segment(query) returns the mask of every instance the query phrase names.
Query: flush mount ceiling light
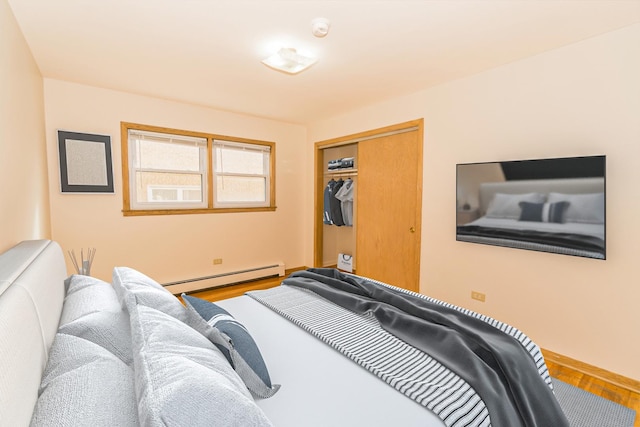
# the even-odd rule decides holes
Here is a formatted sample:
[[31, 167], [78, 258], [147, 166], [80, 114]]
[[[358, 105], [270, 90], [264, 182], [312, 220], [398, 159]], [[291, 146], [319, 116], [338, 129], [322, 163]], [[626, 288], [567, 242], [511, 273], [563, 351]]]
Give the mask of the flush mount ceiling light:
[[282, 48], [275, 54], [270, 56], [262, 61], [262, 63], [275, 70], [290, 74], [296, 74], [306, 69], [315, 63], [317, 59], [301, 55], [297, 53], [296, 49], [292, 48]]

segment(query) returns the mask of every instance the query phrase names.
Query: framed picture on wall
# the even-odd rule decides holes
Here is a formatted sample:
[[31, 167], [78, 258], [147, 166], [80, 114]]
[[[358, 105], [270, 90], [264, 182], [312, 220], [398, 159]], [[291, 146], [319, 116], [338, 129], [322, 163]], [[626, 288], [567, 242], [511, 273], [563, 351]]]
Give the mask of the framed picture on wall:
[[111, 147], [110, 136], [74, 132], [58, 130], [58, 144], [60, 167], [61, 193], [114, 193]]

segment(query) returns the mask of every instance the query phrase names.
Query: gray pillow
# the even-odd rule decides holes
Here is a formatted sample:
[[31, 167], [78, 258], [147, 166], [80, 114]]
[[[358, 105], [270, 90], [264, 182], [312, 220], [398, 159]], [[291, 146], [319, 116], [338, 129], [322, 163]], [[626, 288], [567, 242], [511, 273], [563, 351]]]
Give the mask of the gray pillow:
[[130, 323], [128, 313], [123, 309], [117, 312], [93, 312], [64, 325], [59, 328], [58, 332], [85, 339], [105, 349], [118, 358], [128, 366], [132, 366], [132, 349], [130, 329]]
[[521, 210], [519, 221], [548, 222], [549, 223], [565, 223], [565, 213], [570, 203], [565, 201], [554, 203], [539, 203], [523, 202], [525, 201], [519, 203]]
[[519, 219], [521, 211], [519, 204], [521, 201], [536, 203], [541, 203], [545, 202], [545, 195], [540, 193], [509, 194], [503, 193], [496, 193], [494, 196], [487, 209], [486, 217], [492, 218], [513, 219]]
[[219, 350], [208, 340], [192, 328], [171, 316], [154, 309], [135, 302], [134, 297], [126, 299], [130, 315], [134, 350], [135, 381], [139, 418], [142, 426], [195, 427], [209, 427], [213, 425], [247, 427], [272, 425], [252, 398], [242, 381]]
[[257, 397], [266, 398], [273, 396], [279, 389], [281, 385], [272, 385], [268, 370], [257, 345], [247, 329], [223, 308], [211, 302], [187, 295], [181, 294], [187, 308], [187, 323], [209, 339], [219, 348], [245, 383], [248, 389]]
[[183, 321], [186, 319], [186, 311], [184, 307], [176, 297], [154, 280], [140, 272], [128, 267], [116, 267], [113, 271], [113, 285], [121, 305], [126, 306], [126, 300], [130, 295], [134, 295], [137, 303], [154, 308], [173, 317]]
[[31, 422], [31, 426], [124, 427], [138, 427], [137, 409], [132, 369], [112, 354], [101, 347], [84, 339], [64, 334], [58, 333], [52, 345], [48, 361], [43, 376]]
[[96, 278], [80, 275], [73, 275], [66, 280], [67, 290], [62, 311], [58, 332], [85, 339], [105, 349], [130, 366], [132, 361], [130, 326], [128, 313], [121, 306], [112, 285]]
[[605, 220], [605, 197], [603, 192], [599, 193], [575, 194], [552, 193], [549, 194], [549, 202], [555, 202], [566, 201], [570, 203], [566, 213], [566, 222], [586, 223], [603, 224]]
[[98, 312], [120, 312], [122, 308], [112, 285], [99, 279], [93, 277], [81, 275], [73, 275], [66, 279], [65, 284], [67, 288], [60, 320], [60, 327], [88, 314]]

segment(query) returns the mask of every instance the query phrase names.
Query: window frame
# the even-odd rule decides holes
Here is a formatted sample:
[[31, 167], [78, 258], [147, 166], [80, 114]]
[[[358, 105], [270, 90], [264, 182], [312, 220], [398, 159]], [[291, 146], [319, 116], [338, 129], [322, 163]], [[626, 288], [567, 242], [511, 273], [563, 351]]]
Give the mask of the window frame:
[[[121, 122], [121, 154], [123, 185], [123, 207], [122, 211], [124, 216], [166, 215], [207, 213], [242, 212], [276, 211], [275, 199], [275, 143], [271, 142], [221, 135], [175, 129], [125, 122]], [[132, 174], [133, 168], [130, 152], [129, 130], [151, 132], [189, 137], [203, 138], [207, 139], [205, 160], [206, 166], [203, 196], [206, 201], [206, 207], [180, 207], [184, 202], [142, 209], [131, 202], [136, 190], [130, 186], [135, 185], [135, 178]], [[216, 197], [215, 191], [216, 177], [214, 170], [214, 158], [213, 154], [214, 140], [243, 144], [254, 144], [262, 147], [269, 146], [269, 160], [266, 201], [259, 206], [242, 203], [226, 204], [216, 207], [215, 203]]]

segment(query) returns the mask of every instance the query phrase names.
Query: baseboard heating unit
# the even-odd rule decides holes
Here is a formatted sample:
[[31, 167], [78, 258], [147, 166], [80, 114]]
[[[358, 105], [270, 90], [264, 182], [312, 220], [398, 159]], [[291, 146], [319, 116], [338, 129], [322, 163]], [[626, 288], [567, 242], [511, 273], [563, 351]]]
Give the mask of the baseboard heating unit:
[[209, 276], [186, 279], [162, 284], [163, 287], [175, 295], [179, 294], [220, 287], [262, 279], [270, 277], [284, 276], [285, 272], [285, 267], [283, 261], [276, 264], [223, 273]]

